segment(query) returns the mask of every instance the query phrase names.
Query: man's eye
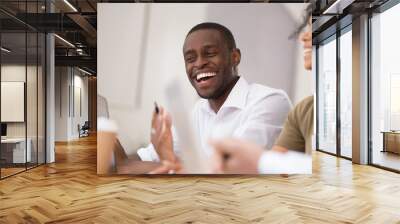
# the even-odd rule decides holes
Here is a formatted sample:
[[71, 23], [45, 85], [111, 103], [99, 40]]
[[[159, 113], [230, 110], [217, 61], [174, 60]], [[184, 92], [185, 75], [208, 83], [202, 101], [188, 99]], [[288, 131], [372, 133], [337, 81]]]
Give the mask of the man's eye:
[[206, 54], [209, 58], [210, 57], [216, 56], [217, 53], [215, 52], [209, 52]]
[[184, 60], [187, 60], [185, 61], [189, 63], [194, 62], [195, 58], [196, 57], [188, 57]]

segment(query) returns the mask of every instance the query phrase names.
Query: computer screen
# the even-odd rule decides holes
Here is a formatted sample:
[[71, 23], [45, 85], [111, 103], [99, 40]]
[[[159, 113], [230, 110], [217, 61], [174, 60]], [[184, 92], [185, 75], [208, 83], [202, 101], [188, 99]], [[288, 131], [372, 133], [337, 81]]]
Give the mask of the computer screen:
[[7, 136], [7, 124], [5, 123], [1, 123], [1, 136]]

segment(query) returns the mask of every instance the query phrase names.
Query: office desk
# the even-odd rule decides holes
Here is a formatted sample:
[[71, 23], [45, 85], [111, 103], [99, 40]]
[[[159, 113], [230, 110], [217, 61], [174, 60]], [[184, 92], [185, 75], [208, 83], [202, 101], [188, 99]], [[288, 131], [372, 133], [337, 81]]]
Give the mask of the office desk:
[[400, 154], [400, 132], [384, 131], [380, 133], [383, 133], [383, 151], [381, 152], [390, 152], [398, 154]]
[[10, 163], [15, 164], [19, 164], [29, 162], [31, 162], [31, 156], [32, 158], [31, 149], [31, 145], [32, 143], [30, 138], [27, 138], [27, 143], [26, 152], [25, 149], [25, 138], [8, 138], [4, 139], [1, 139], [1, 159], [5, 160], [5, 163], [10, 164]]
[[161, 166], [161, 163], [157, 162], [141, 161], [131, 161], [131, 162], [124, 164], [119, 165], [117, 168], [117, 174], [146, 174]]

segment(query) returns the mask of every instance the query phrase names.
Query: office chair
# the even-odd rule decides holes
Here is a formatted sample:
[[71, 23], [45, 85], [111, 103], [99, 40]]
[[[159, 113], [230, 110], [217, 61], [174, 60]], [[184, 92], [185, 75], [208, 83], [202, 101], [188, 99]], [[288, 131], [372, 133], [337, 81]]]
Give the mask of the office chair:
[[82, 137], [87, 137], [89, 134], [90, 124], [89, 126], [89, 121], [85, 121], [84, 125], [81, 128], [79, 124], [78, 125], [79, 134], [79, 138]]

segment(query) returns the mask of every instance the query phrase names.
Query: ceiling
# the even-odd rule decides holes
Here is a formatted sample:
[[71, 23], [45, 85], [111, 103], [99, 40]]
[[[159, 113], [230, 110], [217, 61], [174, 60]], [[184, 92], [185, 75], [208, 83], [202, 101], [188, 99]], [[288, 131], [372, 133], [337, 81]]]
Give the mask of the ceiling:
[[352, 23], [353, 18], [365, 13], [374, 12], [374, 10], [378, 8], [390, 0], [320, 0], [316, 2], [315, 8], [313, 12], [313, 24], [312, 28], [313, 32], [313, 44], [317, 44], [326, 39], [334, 34], [339, 30], [344, 28]]
[[[7, 48], [12, 48], [15, 55], [28, 53], [28, 59], [31, 51], [33, 54], [37, 46], [33, 43], [28, 43], [27, 48], [21, 47], [25, 45], [25, 41], [24, 34], [27, 29], [30, 32], [55, 32], [58, 36], [55, 40], [56, 65], [80, 66], [96, 73], [97, 41], [97, 3], [123, 3], [146, 2], [260, 2], [281, 3], [285, 2], [298, 3], [303, 3], [303, 0], [284, 1], [280, 0], [214, 0], [216, 1], [205, 0], [96, 0], [0, 0], [0, 23], [3, 34], [3, 46], [8, 45]], [[336, 0], [343, 3], [342, 13], [336, 14], [323, 14], [326, 10], [336, 2], [333, 0], [317, 0], [313, 12], [313, 39], [326, 35], [328, 28], [333, 26], [338, 20], [348, 15], [355, 15], [360, 12], [377, 7], [388, 0]]]
[[[75, 66], [79, 66], [96, 74], [97, 40], [96, 28], [97, 26], [97, 0], [70, 0], [66, 1], [62, 0], [29, 0], [25, 1], [17, 0], [0, 0], [0, 21], [2, 33], [2, 46], [13, 50], [7, 54], [2, 53], [3, 60], [16, 61], [23, 59], [25, 54], [28, 59], [36, 57], [37, 46], [36, 41], [31, 40], [37, 33], [52, 32], [56, 33], [55, 43], [56, 65]], [[27, 40], [25, 40], [25, 31], [36, 33], [27, 35]]]

